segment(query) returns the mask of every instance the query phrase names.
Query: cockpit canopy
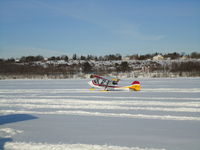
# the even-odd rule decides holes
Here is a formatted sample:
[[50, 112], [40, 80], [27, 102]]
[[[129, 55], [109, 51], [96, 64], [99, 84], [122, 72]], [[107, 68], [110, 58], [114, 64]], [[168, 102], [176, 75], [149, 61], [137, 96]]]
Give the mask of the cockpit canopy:
[[95, 84], [102, 85], [107, 85], [105, 86], [112, 85], [118, 85], [118, 83], [120, 79], [112, 77], [106, 77], [95, 75], [91, 75], [90, 78], [97, 78], [93, 80]]

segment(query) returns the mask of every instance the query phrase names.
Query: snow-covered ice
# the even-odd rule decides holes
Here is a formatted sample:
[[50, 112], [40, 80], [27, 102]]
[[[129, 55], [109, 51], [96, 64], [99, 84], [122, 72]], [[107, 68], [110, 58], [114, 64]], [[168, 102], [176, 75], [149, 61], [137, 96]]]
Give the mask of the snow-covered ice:
[[[139, 79], [142, 88], [140, 92], [116, 91], [103, 92], [98, 90], [94, 91], [89, 90], [88, 80], [73, 79], [59, 80], [0, 80], [0, 149], [11, 150], [44, 150], [64, 150], [62, 149], [76, 150], [131, 150], [199, 150], [200, 144], [200, 78], [181, 78], [167, 79], [162, 78], [158, 79]], [[124, 80], [120, 81], [124, 86], [132, 83], [132, 80]]]

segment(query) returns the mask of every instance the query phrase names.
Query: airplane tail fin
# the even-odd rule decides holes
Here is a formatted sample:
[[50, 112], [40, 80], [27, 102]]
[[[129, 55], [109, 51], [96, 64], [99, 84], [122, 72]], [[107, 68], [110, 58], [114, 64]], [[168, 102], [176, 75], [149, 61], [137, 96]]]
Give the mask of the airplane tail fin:
[[129, 88], [130, 90], [139, 91], [141, 90], [140, 83], [139, 81], [135, 81], [133, 82], [132, 82], [131, 86]]

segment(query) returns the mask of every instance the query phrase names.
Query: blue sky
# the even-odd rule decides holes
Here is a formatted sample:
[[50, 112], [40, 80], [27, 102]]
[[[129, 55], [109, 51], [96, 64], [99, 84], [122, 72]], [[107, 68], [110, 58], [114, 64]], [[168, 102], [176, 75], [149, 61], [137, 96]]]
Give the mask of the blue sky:
[[119, 53], [123, 55], [140, 54], [144, 54], [157, 52], [166, 53], [175, 51], [189, 53], [195, 51], [200, 52], [200, 0], [111, 0], [0, 0], [0, 57], [6, 58], [11, 57], [18, 57], [32, 55], [55, 56], [76, 54], [83, 55], [91, 54], [96, 55], [101, 55]]

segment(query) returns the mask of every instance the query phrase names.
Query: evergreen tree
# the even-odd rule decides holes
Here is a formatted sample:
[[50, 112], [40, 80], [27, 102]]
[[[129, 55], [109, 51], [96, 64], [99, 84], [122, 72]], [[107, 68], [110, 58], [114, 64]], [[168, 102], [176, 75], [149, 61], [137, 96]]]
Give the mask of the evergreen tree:
[[85, 73], [91, 73], [92, 71], [92, 65], [91, 67], [90, 63], [86, 62], [82, 64], [84, 65], [82, 66], [84, 74]]
[[72, 59], [75, 60], [77, 60], [77, 55], [75, 54], [74, 53]]

